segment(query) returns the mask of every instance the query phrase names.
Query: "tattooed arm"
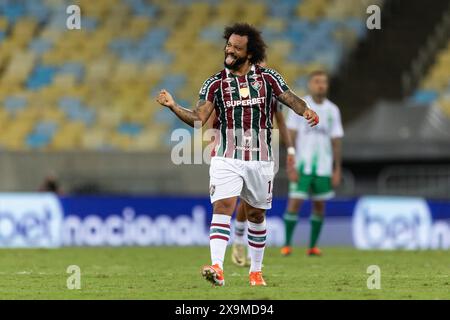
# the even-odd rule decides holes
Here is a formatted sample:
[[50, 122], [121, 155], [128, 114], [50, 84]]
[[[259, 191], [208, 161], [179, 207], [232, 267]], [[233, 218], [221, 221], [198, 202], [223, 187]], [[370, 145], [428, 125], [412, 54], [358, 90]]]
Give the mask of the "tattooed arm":
[[183, 107], [177, 104], [169, 92], [163, 89], [161, 90], [157, 99], [157, 102], [164, 106], [168, 107], [172, 112], [176, 114], [178, 118], [184, 122], [192, 127], [194, 127], [195, 122], [201, 122], [202, 126], [207, 122], [211, 114], [214, 109], [214, 106], [211, 102], [203, 100], [199, 100], [195, 108], [191, 110]]
[[299, 115], [304, 117], [308, 122], [311, 126], [316, 126], [319, 122], [319, 118], [317, 114], [313, 110], [308, 107], [307, 103], [296, 95], [289, 89], [278, 96], [279, 100], [290, 108]]

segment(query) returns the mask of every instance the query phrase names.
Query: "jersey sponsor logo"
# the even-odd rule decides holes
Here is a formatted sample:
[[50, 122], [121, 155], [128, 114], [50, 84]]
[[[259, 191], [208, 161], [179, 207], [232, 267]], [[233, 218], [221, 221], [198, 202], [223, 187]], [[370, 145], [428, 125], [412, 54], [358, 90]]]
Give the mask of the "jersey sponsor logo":
[[255, 98], [242, 100], [229, 101], [231, 100], [226, 101], [226, 107], [246, 106], [257, 104], [265, 103], [265, 97], [257, 97], [259, 98]]
[[272, 69], [266, 69], [265, 71], [275, 77], [278, 81], [281, 86], [286, 86], [286, 84], [284, 80], [279, 73]]
[[257, 147], [257, 143], [256, 138], [258, 135], [257, 131], [248, 129], [244, 133], [240, 130], [234, 131], [233, 134], [235, 137], [235, 142], [232, 147], [237, 150], [245, 152], [258, 152], [261, 150], [260, 147]]
[[217, 77], [212, 77], [208, 79], [204, 82], [204, 83], [201, 89], [200, 90], [199, 94], [203, 95], [206, 94], [207, 91], [212, 82], [218, 79]]

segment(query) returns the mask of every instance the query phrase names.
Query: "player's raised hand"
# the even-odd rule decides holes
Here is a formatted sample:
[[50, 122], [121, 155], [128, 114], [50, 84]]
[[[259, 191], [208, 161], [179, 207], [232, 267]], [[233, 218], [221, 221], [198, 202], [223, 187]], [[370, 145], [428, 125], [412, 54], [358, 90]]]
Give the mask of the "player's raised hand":
[[167, 107], [171, 107], [175, 106], [175, 102], [172, 96], [167, 90], [163, 89], [161, 90], [160, 90], [159, 94], [156, 100], [156, 101], [162, 105]]
[[316, 126], [319, 122], [319, 118], [317, 114], [312, 109], [308, 109], [304, 112], [303, 116], [308, 122], [311, 127], [312, 127]]

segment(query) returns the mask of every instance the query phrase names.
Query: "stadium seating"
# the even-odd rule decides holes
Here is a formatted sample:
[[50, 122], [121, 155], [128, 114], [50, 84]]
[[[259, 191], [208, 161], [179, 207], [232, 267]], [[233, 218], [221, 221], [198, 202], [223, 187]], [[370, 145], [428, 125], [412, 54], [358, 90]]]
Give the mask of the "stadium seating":
[[[361, 1], [315, 0], [257, 0], [244, 2], [239, 0], [222, 1], [214, 0], [201, 1], [183, 0], [170, 1], [120, 0], [73, 1], [55, 0], [0, 0], [0, 124], [4, 129], [0, 139], [0, 150], [155, 150], [167, 147], [170, 141], [169, 130], [181, 126], [180, 122], [153, 101], [159, 88], [165, 88], [173, 92], [178, 101], [188, 106], [193, 104], [202, 81], [222, 67], [223, 25], [243, 19], [261, 28], [269, 46], [268, 64], [279, 71], [298, 95], [305, 93], [306, 76], [312, 69], [323, 68], [333, 73], [358, 40], [365, 35], [365, 23]], [[81, 30], [67, 30], [66, 25], [66, 7], [71, 4], [80, 5], [82, 14]], [[425, 82], [424, 89], [449, 89], [440, 66]], [[449, 70], [449, 50], [438, 62]], [[439, 94], [439, 99], [444, 99], [448, 110], [448, 101]]]
[[426, 75], [422, 79], [421, 83], [416, 91], [411, 98], [415, 103], [429, 104], [436, 103], [445, 112], [442, 112], [450, 118], [450, 39], [445, 48], [438, 52], [434, 64], [429, 69]]

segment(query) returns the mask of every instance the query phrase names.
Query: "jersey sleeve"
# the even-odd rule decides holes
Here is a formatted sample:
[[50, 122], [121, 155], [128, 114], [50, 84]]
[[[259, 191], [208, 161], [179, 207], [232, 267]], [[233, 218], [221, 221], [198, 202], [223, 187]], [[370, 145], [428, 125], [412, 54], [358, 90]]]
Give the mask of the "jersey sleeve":
[[274, 95], [277, 97], [283, 93], [289, 90], [289, 88], [287, 84], [281, 75], [276, 71], [272, 69], [267, 68], [263, 70], [266, 75], [267, 75], [266, 78], [270, 84], [273, 89]]
[[220, 82], [220, 78], [216, 75], [205, 80], [199, 92], [199, 100], [201, 100], [210, 101], [212, 104], [214, 101], [214, 96], [216, 91], [218, 90]]
[[331, 135], [330, 133], [331, 138], [342, 138], [344, 135], [343, 127], [342, 125], [340, 112], [337, 106], [334, 108], [333, 117], [333, 121], [331, 131]]

